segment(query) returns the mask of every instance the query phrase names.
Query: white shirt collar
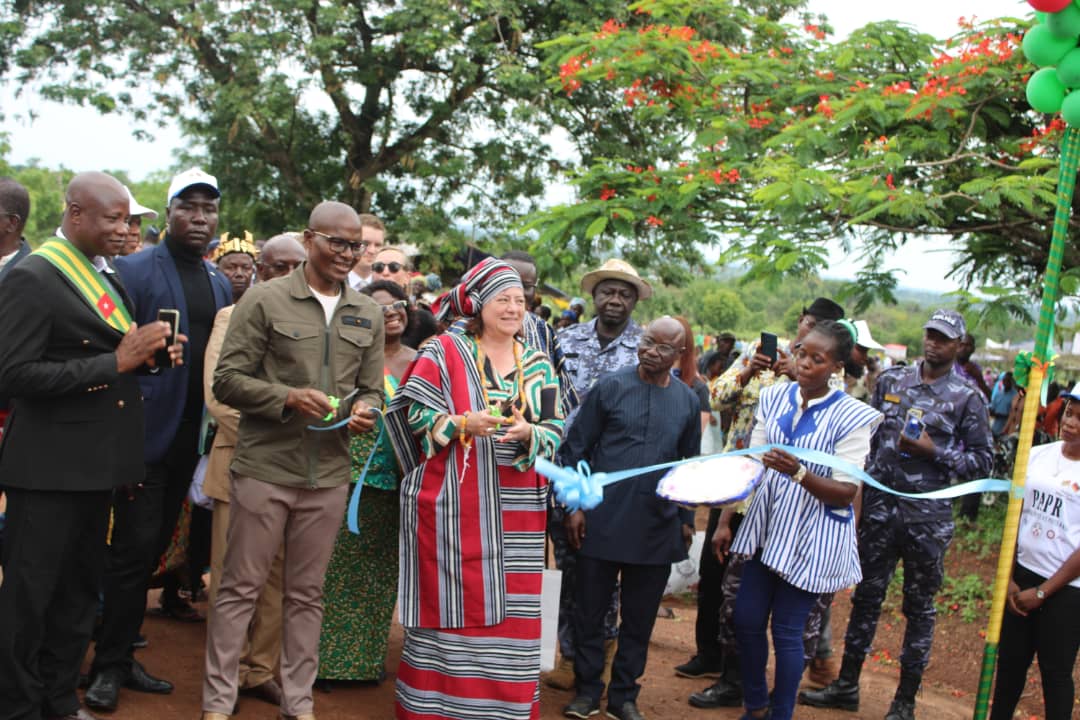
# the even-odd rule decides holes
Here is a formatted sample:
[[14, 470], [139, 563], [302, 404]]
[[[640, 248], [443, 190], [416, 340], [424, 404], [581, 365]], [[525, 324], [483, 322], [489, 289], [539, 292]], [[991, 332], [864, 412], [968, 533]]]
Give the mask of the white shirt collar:
[[[115, 272], [114, 268], [110, 265], [109, 265], [104, 256], [99, 255], [89, 258], [91, 263], [98, 272], [108, 274], [114, 274]], [[57, 228], [55, 235], [61, 239], [67, 240], [61, 228]]]

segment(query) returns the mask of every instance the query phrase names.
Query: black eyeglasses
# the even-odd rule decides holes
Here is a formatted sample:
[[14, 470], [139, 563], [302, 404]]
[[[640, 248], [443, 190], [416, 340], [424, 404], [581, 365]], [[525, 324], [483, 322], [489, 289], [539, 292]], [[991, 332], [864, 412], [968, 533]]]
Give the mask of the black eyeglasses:
[[640, 339], [639, 343], [639, 347], [646, 350], [651, 349], [655, 349], [663, 356], [670, 356], [679, 353], [681, 349], [665, 343], [657, 343], [647, 336]]
[[407, 311], [408, 305], [407, 301], [402, 300], [398, 300], [389, 304], [381, 304], [381, 307], [384, 314], [390, 314], [394, 312], [398, 312]]
[[405, 266], [401, 263], [394, 261], [387, 263], [380, 261], [372, 262], [371, 268], [374, 273], [381, 273], [384, 269], [388, 269], [392, 273], [396, 273], [402, 270]]
[[317, 236], [324, 238], [332, 251], [337, 254], [343, 254], [347, 248], [351, 250], [353, 257], [358, 256], [366, 250], [369, 244], [367, 241], [350, 241], [336, 236], [332, 236], [309, 228], [308, 231]]

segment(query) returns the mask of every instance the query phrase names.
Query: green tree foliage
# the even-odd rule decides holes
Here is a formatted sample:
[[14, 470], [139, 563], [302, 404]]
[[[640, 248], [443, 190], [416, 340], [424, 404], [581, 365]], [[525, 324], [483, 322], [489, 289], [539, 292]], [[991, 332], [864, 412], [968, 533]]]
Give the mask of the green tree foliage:
[[[592, 108], [596, 94], [611, 97], [609, 111], [595, 121], [630, 119], [640, 131], [621, 149], [582, 167], [575, 175], [576, 202], [547, 210], [530, 224], [537, 250], [627, 247], [644, 261], [651, 256], [637, 250], [658, 244], [690, 250], [705, 243], [722, 245], [728, 259], [749, 264], [749, 278], [781, 274], [805, 277], [826, 265], [828, 243], [839, 239], [864, 259], [854, 302], [862, 309], [876, 297], [893, 301], [897, 274], [888, 271], [888, 254], [913, 235], [941, 236], [942, 243], [960, 253], [954, 276], [968, 284], [1014, 285], [1029, 291], [1045, 266], [1061, 124], [1028, 109], [1023, 80], [1032, 69], [1018, 50], [1027, 21], [1002, 19], [978, 25], [965, 23], [956, 37], [944, 43], [896, 22], [875, 23], [834, 44], [827, 42], [828, 24], [803, 16], [759, 14], [736, 0], [641, 0], [628, 18], [614, 18], [591, 32], [567, 35], [551, 44], [562, 52], [551, 72], [571, 104], [581, 95]], [[1066, 267], [1080, 266], [1080, 249], [1067, 252]]]
[[124, 112], [147, 125], [178, 121], [191, 141], [184, 161], [203, 161], [227, 189], [225, 222], [265, 235], [302, 225], [310, 208], [321, 199], [337, 198], [392, 219], [410, 218], [400, 231], [409, 241], [446, 241], [445, 227], [462, 216], [485, 229], [510, 228], [524, 212], [536, 209], [550, 178], [549, 124], [541, 110], [549, 93], [542, 81], [536, 43], [576, 29], [620, 5], [612, 0], [494, 0], [446, 1], [284, 0], [231, 2], [158, 0], [39, 0], [3, 12], [22, 32], [17, 43], [0, 31], [0, 69], [52, 98], [91, 105], [104, 112]]

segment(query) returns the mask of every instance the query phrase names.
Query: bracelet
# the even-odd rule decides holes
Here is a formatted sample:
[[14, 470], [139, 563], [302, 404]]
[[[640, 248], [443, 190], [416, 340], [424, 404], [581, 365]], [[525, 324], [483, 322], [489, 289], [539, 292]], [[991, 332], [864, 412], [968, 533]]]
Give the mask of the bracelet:
[[795, 484], [801, 484], [805, 478], [808, 473], [807, 469], [804, 465], [800, 464], [798, 470], [791, 476], [792, 480]]
[[461, 426], [459, 430], [459, 442], [464, 445], [468, 445], [469, 443], [466, 436], [467, 434], [467, 425], [469, 413], [467, 410], [462, 416], [462, 422]]

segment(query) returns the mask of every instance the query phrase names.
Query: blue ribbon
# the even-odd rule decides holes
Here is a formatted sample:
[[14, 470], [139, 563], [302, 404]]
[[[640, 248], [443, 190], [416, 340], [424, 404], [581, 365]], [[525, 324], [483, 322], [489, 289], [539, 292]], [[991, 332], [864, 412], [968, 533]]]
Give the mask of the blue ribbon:
[[863, 483], [888, 494], [913, 499], [948, 499], [970, 494], [986, 492], [1008, 492], [1012, 487], [1010, 481], [990, 478], [980, 479], [925, 493], [910, 493], [898, 491], [879, 482], [858, 466], [821, 451], [778, 444], [767, 444], [761, 446], [607, 473], [592, 473], [586, 461], [580, 461], [574, 469], [559, 466], [543, 458], [538, 458], [535, 465], [536, 470], [551, 480], [557, 500], [572, 511], [595, 509], [603, 499], [603, 487], [630, 478], [695, 462], [700, 462], [727, 456], [759, 455], [774, 449], [785, 451], [801, 460], [831, 468], [860, 479]]
[[[347, 512], [347, 525], [350, 532], [356, 535], [360, 535], [358, 512], [364, 481], [385, 430], [386, 425], [385, 418], [377, 434], [373, 445], [350, 497]], [[384, 417], [382, 411], [376, 408], [370, 408], [371, 412], [377, 416]]]

